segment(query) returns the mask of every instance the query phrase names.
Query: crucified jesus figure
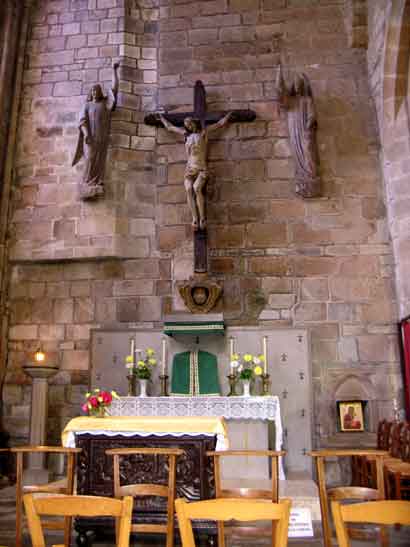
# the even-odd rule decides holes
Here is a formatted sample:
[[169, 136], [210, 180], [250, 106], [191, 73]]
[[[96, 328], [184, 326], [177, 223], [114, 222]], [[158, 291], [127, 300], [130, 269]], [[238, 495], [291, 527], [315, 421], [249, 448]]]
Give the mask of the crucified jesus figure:
[[208, 178], [207, 157], [208, 133], [224, 127], [229, 123], [232, 113], [228, 113], [216, 123], [203, 128], [199, 120], [191, 117], [184, 118], [184, 128], [178, 127], [170, 123], [162, 114], [158, 114], [159, 119], [167, 130], [183, 135], [185, 139], [185, 146], [187, 157], [184, 184], [187, 195], [188, 204], [191, 211], [193, 220], [192, 224], [195, 230], [206, 228], [205, 198], [203, 191]]

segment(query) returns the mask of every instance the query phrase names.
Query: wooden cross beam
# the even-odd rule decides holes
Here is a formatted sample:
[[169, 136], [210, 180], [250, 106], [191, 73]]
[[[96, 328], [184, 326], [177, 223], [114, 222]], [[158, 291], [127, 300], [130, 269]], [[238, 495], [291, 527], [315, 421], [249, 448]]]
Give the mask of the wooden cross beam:
[[[203, 128], [207, 125], [216, 123], [226, 115], [229, 111], [221, 111], [207, 112], [206, 96], [206, 92], [202, 81], [198, 80], [195, 84], [194, 89], [193, 100], [194, 108], [192, 112], [164, 113], [165, 117], [173, 124], [180, 127], [184, 126], [184, 119], [188, 117], [199, 119]], [[232, 115], [229, 122], [252, 122], [256, 117], [256, 113], [248, 109], [243, 110], [232, 110]], [[162, 123], [158, 118], [156, 112], [145, 115], [144, 122], [148, 125], [159, 127], [163, 127]]]

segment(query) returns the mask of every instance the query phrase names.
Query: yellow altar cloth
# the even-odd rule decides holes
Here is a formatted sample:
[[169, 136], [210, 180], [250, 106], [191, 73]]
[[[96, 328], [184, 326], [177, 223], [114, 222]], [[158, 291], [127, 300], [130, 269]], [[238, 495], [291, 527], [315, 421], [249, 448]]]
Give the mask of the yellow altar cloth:
[[170, 416], [166, 417], [156, 416], [149, 417], [117, 416], [100, 418], [84, 416], [74, 418], [67, 424], [62, 433], [62, 445], [66, 447], [69, 443], [69, 436], [81, 432], [105, 431], [116, 432], [132, 432], [145, 434], [174, 434], [178, 435], [185, 434], [212, 434], [223, 439], [224, 448], [229, 449], [229, 443], [226, 424], [223, 418], [219, 417], [176, 417]]

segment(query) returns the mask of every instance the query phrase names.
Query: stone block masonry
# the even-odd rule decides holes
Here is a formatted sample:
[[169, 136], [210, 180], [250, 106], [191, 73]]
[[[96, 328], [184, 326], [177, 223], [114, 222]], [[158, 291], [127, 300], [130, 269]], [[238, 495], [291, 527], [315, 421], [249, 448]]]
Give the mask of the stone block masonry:
[[[193, 85], [200, 78], [207, 89], [208, 110], [253, 109], [258, 117], [251, 124], [234, 124], [213, 135], [209, 145], [210, 177], [207, 186], [210, 273], [225, 289], [219, 308], [228, 324], [307, 328], [310, 335], [315, 414], [323, 440], [335, 434], [334, 408], [325, 393], [333, 370], [343, 379], [352, 376], [372, 383], [379, 410], [400, 387], [399, 357], [393, 333], [397, 316], [392, 249], [390, 244], [380, 168], [377, 159], [378, 131], [366, 74], [366, 51], [350, 49], [344, 23], [344, 1], [192, 0], [121, 0], [57, 1], [45, 0], [33, 9], [20, 118], [10, 245], [11, 260], [9, 362], [6, 391], [11, 401], [24, 381], [20, 366], [41, 340], [46, 350], [60, 353], [62, 371], [53, 381], [64, 386], [63, 403], [53, 418], [57, 421], [77, 412], [70, 401], [71, 384], [85, 384], [89, 373], [89, 329], [110, 325], [118, 327], [161, 326], [164, 313], [185, 310], [176, 287], [192, 273], [192, 233], [183, 184], [185, 157], [183, 138], [143, 125], [144, 113], [161, 109], [171, 112], [191, 110]], [[119, 104], [112, 121], [112, 139], [107, 167], [105, 200], [87, 204], [79, 201], [75, 191], [82, 172], [70, 168], [77, 132], [77, 117], [91, 84], [98, 81], [108, 87], [112, 61], [121, 61]], [[278, 107], [275, 79], [279, 58], [289, 84], [295, 72], [305, 72], [311, 82], [317, 111], [323, 197], [309, 201], [295, 196], [286, 119]], [[391, 390], [382, 390], [387, 374], [391, 380]], [[13, 412], [15, 402], [10, 402], [4, 418]]]
[[[138, 220], [153, 221], [154, 195], [148, 191], [152, 188], [153, 138], [142, 125], [143, 109], [147, 108], [156, 88], [156, 21], [159, 9], [129, 1], [115, 0], [104, 2], [44, 2], [33, 5], [31, 29], [27, 46], [27, 68], [25, 72], [22, 103], [24, 113], [19, 126], [15, 194], [13, 209], [10, 255], [11, 260], [51, 260], [125, 256], [130, 257], [147, 256], [153, 252], [155, 243], [152, 236], [131, 232], [131, 224]], [[82, 166], [71, 167], [77, 139], [79, 113], [92, 85], [99, 82], [106, 88], [111, 87], [111, 65], [120, 61], [120, 90], [117, 109], [113, 116], [110, 149], [105, 176], [106, 198], [94, 203], [82, 203], [78, 197], [78, 184], [81, 178]], [[142, 206], [124, 211], [124, 204], [131, 194]], [[132, 164], [132, 175], [123, 176]]]

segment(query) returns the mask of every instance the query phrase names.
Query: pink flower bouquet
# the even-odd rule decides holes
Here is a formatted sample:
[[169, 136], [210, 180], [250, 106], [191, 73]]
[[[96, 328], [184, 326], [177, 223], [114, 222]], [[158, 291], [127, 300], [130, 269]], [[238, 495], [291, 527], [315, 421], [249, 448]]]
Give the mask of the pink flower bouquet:
[[90, 415], [95, 416], [104, 416], [106, 412], [108, 407], [111, 405], [113, 398], [118, 398], [117, 392], [113, 391], [107, 391], [96, 388], [91, 392], [85, 393], [86, 401], [82, 406], [82, 410]]

